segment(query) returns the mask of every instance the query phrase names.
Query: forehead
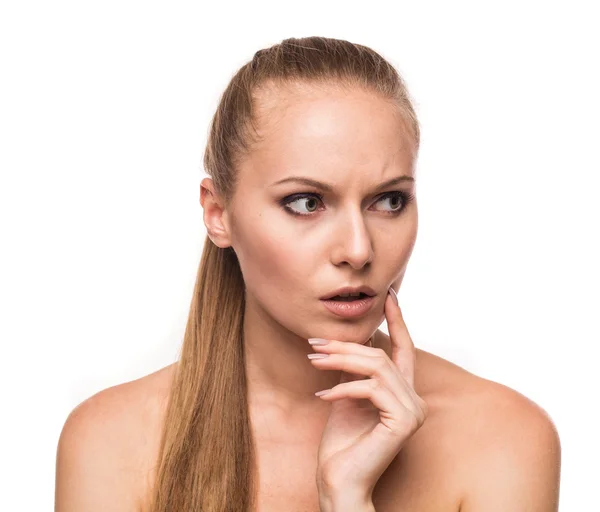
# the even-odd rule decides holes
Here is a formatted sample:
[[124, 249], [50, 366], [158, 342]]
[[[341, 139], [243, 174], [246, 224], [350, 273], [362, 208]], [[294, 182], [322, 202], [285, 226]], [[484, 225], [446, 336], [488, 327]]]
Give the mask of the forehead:
[[319, 174], [326, 173], [332, 181], [342, 180], [353, 173], [373, 175], [377, 178], [388, 176], [383, 172], [387, 168], [393, 168], [392, 173], [411, 174], [415, 155], [414, 143], [407, 127], [405, 118], [398, 106], [370, 92], [359, 89], [343, 89], [326, 86], [304, 85], [263, 89], [257, 96], [257, 133], [260, 139], [247, 157], [244, 174], [246, 178], [259, 185], [266, 185], [285, 176], [300, 173], [318, 179]]

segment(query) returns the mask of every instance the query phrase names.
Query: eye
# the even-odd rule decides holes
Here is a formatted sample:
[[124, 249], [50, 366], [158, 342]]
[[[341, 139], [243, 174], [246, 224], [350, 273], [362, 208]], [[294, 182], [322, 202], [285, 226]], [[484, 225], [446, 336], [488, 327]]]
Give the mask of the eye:
[[[315, 193], [299, 193], [288, 196], [280, 201], [280, 203], [290, 214], [298, 216], [312, 216], [313, 212], [315, 212], [319, 202], [322, 202], [322, 196]], [[389, 192], [380, 197], [377, 202], [385, 200], [391, 200], [392, 205], [392, 209], [385, 212], [390, 215], [399, 215], [405, 208], [408, 203], [414, 198], [413, 194], [408, 193], [401, 191], [395, 191], [393, 192]], [[300, 201], [307, 201], [306, 204], [309, 211], [305, 213], [292, 209], [289, 205]], [[401, 201], [401, 206], [395, 206], [399, 200]]]

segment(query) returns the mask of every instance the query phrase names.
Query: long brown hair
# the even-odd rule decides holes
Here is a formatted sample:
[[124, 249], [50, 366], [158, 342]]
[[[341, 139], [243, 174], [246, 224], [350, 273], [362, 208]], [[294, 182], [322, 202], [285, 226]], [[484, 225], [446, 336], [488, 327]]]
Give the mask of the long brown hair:
[[[248, 407], [243, 330], [243, 318], [245, 306], [245, 285], [237, 257], [232, 248], [218, 248], [207, 236], [198, 270], [180, 356], [170, 389], [151, 498], [151, 512], [250, 512], [256, 507], [257, 471]], [[292, 84], [333, 84], [343, 87], [358, 87], [375, 93], [399, 107], [417, 149], [420, 138], [418, 122], [403, 80], [391, 64], [370, 48], [343, 40], [321, 37], [287, 38], [267, 49], [260, 50], [233, 77], [222, 95], [211, 124], [203, 161], [206, 172], [213, 180], [215, 189], [227, 207], [233, 197], [239, 161], [257, 140], [258, 98], [262, 86]]]

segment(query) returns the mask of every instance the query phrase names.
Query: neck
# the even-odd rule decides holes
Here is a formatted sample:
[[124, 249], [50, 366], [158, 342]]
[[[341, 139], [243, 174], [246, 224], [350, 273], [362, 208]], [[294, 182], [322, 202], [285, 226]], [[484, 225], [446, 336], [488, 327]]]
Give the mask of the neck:
[[246, 302], [244, 318], [244, 336], [249, 405], [261, 409], [265, 407], [273, 408], [285, 414], [294, 414], [297, 410], [315, 409], [325, 412], [329, 410], [331, 404], [323, 401], [314, 395], [315, 392], [332, 388], [340, 382], [341, 371], [321, 370], [314, 367], [306, 355], [314, 352], [307, 338], [316, 337], [331, 339], [346, 340], [359, 343], [370, 343], [372, 339], [372, 326], [365, 325], [333, 323], [324, 326], [322, 332], [310, 332], [310, 325], [304, 324], [298, 329], [306, 338], [285, 328], [254, 301], [250, 298]]

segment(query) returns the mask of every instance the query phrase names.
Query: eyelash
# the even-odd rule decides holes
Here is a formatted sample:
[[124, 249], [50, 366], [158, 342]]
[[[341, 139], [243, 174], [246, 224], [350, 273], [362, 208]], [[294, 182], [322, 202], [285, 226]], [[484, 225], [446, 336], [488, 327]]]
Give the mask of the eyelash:
[[[315, 198], [322, 202], [322, 197], [320, 194], [312, 193], [298, 193], [286, 197], [281, 200], [280, 205], [286, 209], [292, 215], [300, 217], [306, 217], [313, 216], [315, 213], [299, 213], [291, 209], [288, 205], [290, 203], [300, 199]], [[378, 198], [377, 202], [392, 197], [400, 197], [402, 200], [402, 204], [401, 208], [397, 210], [384, 212], [392, 216], [397, 216], [404, 211], [407, 206], [414, 198], [414, 194], [401, 191], [392, 191], [384, 194]]]

